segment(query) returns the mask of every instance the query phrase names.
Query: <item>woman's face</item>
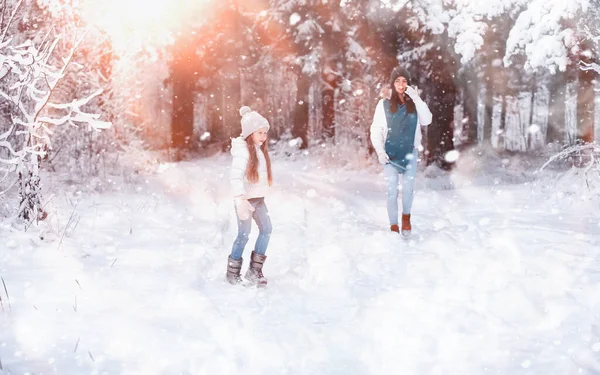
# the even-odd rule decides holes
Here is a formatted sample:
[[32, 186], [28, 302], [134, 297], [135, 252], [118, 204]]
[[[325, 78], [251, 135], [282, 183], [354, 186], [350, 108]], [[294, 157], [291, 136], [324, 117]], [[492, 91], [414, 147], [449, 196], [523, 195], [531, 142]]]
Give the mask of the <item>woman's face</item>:
[[401, 95], [404, 94], [405, 90], [407, 86], [407, 79], [403, 76], [399, 76], [394, 82], [394, 87], [397, 92]]
[[259, 146], [263, 144], [266, 141], [267, 137], [267, 128], [262, 128], [252, 133], [251, 137], [254, 143], [254, 144]]

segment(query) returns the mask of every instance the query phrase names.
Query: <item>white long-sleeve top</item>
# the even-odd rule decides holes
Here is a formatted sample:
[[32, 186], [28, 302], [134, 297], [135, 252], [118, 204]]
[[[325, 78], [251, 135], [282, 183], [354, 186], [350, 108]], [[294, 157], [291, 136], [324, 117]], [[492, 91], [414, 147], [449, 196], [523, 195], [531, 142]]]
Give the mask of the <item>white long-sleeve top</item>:
[[[386, 99], [381, 99], [378, 103], [375, 111], [372, 124], [370, 128], [370, 138], [374, 148], [378, 155], [381, 155], [385, 153], [385, 144], [388, 132], [388, 128], [383, 101]], [[414, 101], [418, 117], [418, 122], [415, 135], [415, 148], [421, 148], [421, 126], [428, 126], [432, 121], [432, 114], [427, 105], [422, 99], [419, 98]]]
[[232, 163], [230, 173], [230, 181], [232, 192], [234, 197], [242, 195], [247, 199], [264, 197], [267, 193], [269, 188], [268, 181], [268, 176], [265, 157], [259, 146], [255, 146], [258, 159], [258, 169], [259, 181], [254, 184], [250, 183], [246, 176], [246, 171], [249, 158], [249, 153], [246, 141], [241, 137], [232, 139], [231, 149]]

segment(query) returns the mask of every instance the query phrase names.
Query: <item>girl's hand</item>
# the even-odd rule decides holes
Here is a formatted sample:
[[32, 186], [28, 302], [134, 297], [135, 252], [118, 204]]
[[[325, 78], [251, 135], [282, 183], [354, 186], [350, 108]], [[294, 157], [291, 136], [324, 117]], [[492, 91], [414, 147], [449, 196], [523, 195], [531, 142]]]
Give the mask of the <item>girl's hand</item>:
[[248, 201], [248, 200], [242, 197], [236, 197], [235, 200], [235, 205], [237, 214], [241, 221], [242, 220], [247, 220], [250, 218], [252, 211], [253, 213], [255, 209]]

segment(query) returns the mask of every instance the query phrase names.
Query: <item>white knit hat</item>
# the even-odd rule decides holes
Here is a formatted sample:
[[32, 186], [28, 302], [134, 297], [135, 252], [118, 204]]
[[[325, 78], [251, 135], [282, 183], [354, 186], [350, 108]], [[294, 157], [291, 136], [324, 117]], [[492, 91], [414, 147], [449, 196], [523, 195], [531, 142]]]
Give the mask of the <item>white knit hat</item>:
[[242, 131], [241, 135], [244, 139], [246, 138], [256, 131], [262, 128], [266, 128], [268, 130], [270, 127], [268, 120], [256, 112], [251, 110], [251, 108], [247, 106], [242, 106], [239, 111], [242, 117], [241, 121]]

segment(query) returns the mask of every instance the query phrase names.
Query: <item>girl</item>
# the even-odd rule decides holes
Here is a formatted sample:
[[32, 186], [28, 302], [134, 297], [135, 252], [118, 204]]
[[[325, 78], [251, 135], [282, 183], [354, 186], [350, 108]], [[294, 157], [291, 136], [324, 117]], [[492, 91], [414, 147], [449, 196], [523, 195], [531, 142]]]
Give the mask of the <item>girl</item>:
[[432, 121], [432, 115], [427, 105], [419, 96], [418, 92], [410, 86], [410, 75], [403, 67], [397, 67], [392, 72], [390, 77], [391, 93], [389, 99], [381, 99], [376, 108], [372, 124], [370, 129], [371, 133], [370, 138], [380, 163], [384, 165], [384, 176], [387, 183], [387, 210], [391, 231], [399, 233], [398, 218], [398, 185], [399, 175], [402, 174], [402, 236], [408, 236], [411, 232], [410, 214], [413, 198], [414, 181], [416, 175], [418, 151], [421, 146], [421, 126], [428, 126]]
[[238, 226], [238, 234], [233, 244], [231, 255], [229, 256], [226, 277], [227, 281], [232, 284], [238, 284], [242, 282], [240, 275], [243, 261], [242, 255], [250, 234], [252, 218], [254, 219], [259, 229], [259, 233], [245, 278], [253, 284], [259, 286], [266, 286], [268, 280], [263, 276], [262, 269], [266, 258], [265, 253], [267, 249], [272, 229], [270, 218], [264, 199], [269, 187], [272, 183], [271, 165], [267, 145], [267, 132], [270, 126], [267, 120], [262, 116], [245, 105], [240, 110], [242, 131], [241, 136], [232, 140], [231, 153], [233, 157], [230, 178]]

